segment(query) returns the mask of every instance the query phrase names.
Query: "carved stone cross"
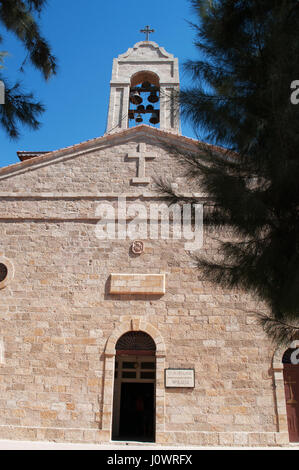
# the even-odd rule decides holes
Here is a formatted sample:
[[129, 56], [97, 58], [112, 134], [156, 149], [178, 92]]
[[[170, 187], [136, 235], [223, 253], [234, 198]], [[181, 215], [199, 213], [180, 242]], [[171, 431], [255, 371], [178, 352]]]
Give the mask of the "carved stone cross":
[[142, 142], [139, 146], [139, 152], [134, 152], [127, 155], [128, 160], [129, 159], [134, 159], [138, 160], [138, 164], [137, 177], [133, 178], [131, 182], [133, 183], [131, 184], [148, 184], [151, 182], [151, 178], [146, 177], [145, 173], [146, 165], [146, 160], [152, 160], [156, 158], [156, 157], [151, 154], [146, 152], [146, 144]]

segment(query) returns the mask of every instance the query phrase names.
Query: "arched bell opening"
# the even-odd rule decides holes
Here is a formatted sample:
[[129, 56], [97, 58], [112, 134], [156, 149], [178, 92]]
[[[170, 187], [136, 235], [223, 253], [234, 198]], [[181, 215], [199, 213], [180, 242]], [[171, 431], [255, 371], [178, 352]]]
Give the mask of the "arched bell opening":
[[140, 331], [130, 331], [121, 336], [116, 344], [115, 369], [113, 403], [113, 422], [112, 437], [115, 440], [130, 441], [155, 442], [155, 427], [156, 415], [155, 411], [156, 379], [156, 346], [154, 341], [147, 333]]
[[160, 81], [158, 75], [152, 72], [146, 71], [142, 71], [133, 75], [131, 79], [128, 118], [129, 121], [128, 128], [142, 123], [157, 126], [160, 122]]
[[282, 361], [283, 365], [283, 375], [285, 392], [287, 419], [290, 442], [299, 442], [299, 348], [288, 348], [283, 355]]

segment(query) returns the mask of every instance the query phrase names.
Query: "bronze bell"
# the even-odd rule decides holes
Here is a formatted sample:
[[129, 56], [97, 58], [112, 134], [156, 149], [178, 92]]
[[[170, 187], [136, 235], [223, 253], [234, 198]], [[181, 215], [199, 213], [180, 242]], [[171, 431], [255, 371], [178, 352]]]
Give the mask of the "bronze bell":
[[159, 122], [159, 115], [158, 111], [154, 111], [152, 114], [152, 116], [149, 120], [150, 123], [153, 124], [158, 124]]
[[128, 116], [130, 120], [134, 119], [134, 111], [133, 110], [129, 110], [128, 115]]
[[139, 113], [144, 111], [145, 109], [144, 105], [139, 105], [138, 107], [137, 105], [137, 110]]
[[139, 123], [143, 122], [143, 120], [140, 114], [138, 114], [136, 118], [136, 122]]
[[142, 83], [142, 88], [146, 89], [150, 89], [151, 85], [150, 82], [147, 81]]
[[151, 105], [147, 105], [146, 107], [146, 111], [154, 111], [154, 107]]
[[130, 93], [130, 102], [136, 105], [141, 104], [143, 100], [138, 91], [134, 91]]
[[155, 103], [159, 101], [159, 97], [158, 97], [156, 92], [151, 92], [150, 96], [148, 97], [148, 101], [152, 103]]

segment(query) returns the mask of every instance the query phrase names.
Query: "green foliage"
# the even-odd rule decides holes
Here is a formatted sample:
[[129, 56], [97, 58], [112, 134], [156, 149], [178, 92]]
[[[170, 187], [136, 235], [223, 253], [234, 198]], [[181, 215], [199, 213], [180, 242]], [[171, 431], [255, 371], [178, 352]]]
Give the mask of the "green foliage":
[[34, 101], [34, 97], [31, 93], [27, 93], [23, 91], [19, 83], [17, 83], [12, 87], [7, 87], [7, 83], [6, 81], [5, 94], [5, 105], [0, 105], [0, 122], [3, 127], [11, 138], [16, 139], [19, 135], [19, 123], [24, 124], [33, 129], [38, 129], [40, 125], [37, 117], [44, 112], [44, 108], [42, 104]]
[[[202, 60], [187, 62], [186, 68], [193, 78], [193, 86], [181, 92], [181, 102], [184, 116], [190, 119], [196, 129], [202, 131], [207, 142], [227, 147], [227, 152], [220, 151], [210, 146], [201, 145], [197, 155], [181, 155], [187, 165], [188, 173], [201, 189], [205, 190], [215, 203], [206, 214], [206, 222], [216, 228], [231, 227], [237, 238], [221, 244], [222, 262], [215, 263], [198, 256], [198, 265], [207, 278], [228, 287], [240, 287], [252, 292], [270, 306], [272, 321], [299, 323], [299, 226], [298, 212], [299, 204], [299, 134], [298, 130], [299, 108], [290, 102], [291, 82], [299, 78], [299, 2], [295, 0], [216, 0], [209, 2], [202, 0], [191, 0], [199, 22], [194, 25], [196, 36], [195, 44]], [[273, 334], [273, 325], [265, 329], [272, 338], [280, 341], [282, 336]]]
[[[36, 15], [40, 14], [46, 5], [46, 0], [0, 0], [0, 21], [7, 31], [12, 32], [23, 44], [28, 55], [30, 62], [42, 73], [43, 77], [47, 80], [56, 73], [56, 58], [52, 55], [50, 45], [41, 34]], [[19, 83], [11, 86], [5, 77], [0, 76], [5, 85], [5, 105], [0, 105], [0, 122], [5, 130], [11, 138], [17, 138], [19, 135], [19, 125], [24, 124], [34, 129], [39, 127], [38, 117], [44, 110], [43, 106], [35, 100], [32, 94], [23, 92]], [[2, 59], [4, 54], [1, 51], [0, 55]], [[0, 37], [0, 42], [2, 41], [2, 37]]]

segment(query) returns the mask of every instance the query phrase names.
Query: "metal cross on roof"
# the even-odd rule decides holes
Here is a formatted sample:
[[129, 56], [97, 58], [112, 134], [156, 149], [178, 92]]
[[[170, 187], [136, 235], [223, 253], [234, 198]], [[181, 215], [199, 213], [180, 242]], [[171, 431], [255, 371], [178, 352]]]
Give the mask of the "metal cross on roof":
[[146, 41], [149, 41], [149, 36], [150, 34], [155, 32], [155, 30], [153, 29], [149, 29], [151, 28], [147, 25], [145, 28], [145, 29], [139, 31], [142, 33], [146, 34]]

